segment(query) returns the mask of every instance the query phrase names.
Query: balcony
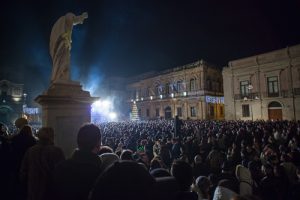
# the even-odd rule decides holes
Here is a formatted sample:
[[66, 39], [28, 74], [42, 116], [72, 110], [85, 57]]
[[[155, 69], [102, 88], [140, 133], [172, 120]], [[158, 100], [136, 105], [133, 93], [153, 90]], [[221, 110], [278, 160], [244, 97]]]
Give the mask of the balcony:
[[264, 98], [272, 98], [276, 97], [287, 98], [289, 97], [291, 92], [288, 90], [280, 90], [282, 91], [274, 92], [275, 93], [264, 92], [263, 95]]
[[252, 100], [255, 99], [259, 99], [260, 97], [259, 93], [249, 93], [247, 94], [235, 94], [234, 97], [235, 100], [244, 100], [246, 98], [251, 100], [252, 98]]
[[[263, 92], [261, 96], [259, 93], [240, 94], [235, 94], [234, 97], [235, 100], [242, 100], [246, 98], [250, 100], [262, 98], [277, 98], [275, 97], [286, 98], [291, 97], [291, 91], [287, 90], [282, 90], [276, 93], [273, 93]], [[298, 91], [298, 95], [300, 95], [300, 88]]]

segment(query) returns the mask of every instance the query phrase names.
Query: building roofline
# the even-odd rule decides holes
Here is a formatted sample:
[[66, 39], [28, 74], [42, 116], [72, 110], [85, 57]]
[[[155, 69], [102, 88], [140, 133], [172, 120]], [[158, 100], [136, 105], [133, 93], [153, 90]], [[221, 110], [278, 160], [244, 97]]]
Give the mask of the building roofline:
[[281, 60], [293, 58], [298, 57], [300, 57], [300, 44], [299, 44], [297, 45], [296, 45], [272, 51], [243, 58], [234, 60], [228, 62], [228, 66], [231, 68], [247, 67], [252, 66], [260, 65], [275, 62]]

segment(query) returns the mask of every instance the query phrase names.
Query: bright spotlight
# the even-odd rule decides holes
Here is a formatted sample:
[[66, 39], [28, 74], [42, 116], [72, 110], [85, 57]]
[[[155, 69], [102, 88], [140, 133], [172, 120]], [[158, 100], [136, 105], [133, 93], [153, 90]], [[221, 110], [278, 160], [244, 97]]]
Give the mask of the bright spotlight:
[[102, 103], [103, 108], [109, 108], [111, 104], [111, 102], [107, 100], [104, 100]]
[[97, 101], [96, 101], [91, 105], [94, 107], [101, 107], [101, 101], [99, 100]]
[[117, 118], [117, 114], [115, 112], [111, 112], [110, 114], [109, 112], [109, 116], [111, 120], [115, 120]]

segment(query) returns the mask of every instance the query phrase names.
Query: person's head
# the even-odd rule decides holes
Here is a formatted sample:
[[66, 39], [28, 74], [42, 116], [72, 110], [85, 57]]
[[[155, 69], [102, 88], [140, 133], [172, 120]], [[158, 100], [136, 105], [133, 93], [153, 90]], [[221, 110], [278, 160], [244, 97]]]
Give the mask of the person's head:
[[27, 119], [23, 118], [18, 118], [15, 122], [15, 126], [19, 129], [21, 129], [26, 125], [28, 125], [28, 123]]
[[[116, 161], [111, 165], [99, 176], [91, 193], [91, 200], [104, 199], [102, 200], [119, 199], [129, 199], [133, 200], [148, 199], [152, 199], [153, 189], [155, 183], [154, 179], [143, 166], [133, 161]], [[116, 190], [118, 192], [111, 192]]]
[[162, 177], [168, 177], [172, 175], [167, 171], [169, 170], [162, 168], [157, 168], [150, 171], [151, 176], [155, 178]]
[[111, 147], [107, 146], [101, 146], [99, 151], [98, 154], [99, 155], [106, 153], [113, 153], [113, 149]]
[[198, 187], [202, 193], [204, 195], [208, 194], [210, 189], [211, 184], [208, 178], [204, 176], [200, 176], [196, 179], [195, 183], [196, 187]]
[[127, 149], [125, 150], [123, 150], [120, 157], [121, 160], [134, 160], [133, 157], [133, 152], [131, 150]]
[[100, 130], [96, 125], [92, 124], [84, 124], [79, 130], [77, 137], [77, 142], [79, 150], [91, 152], [96, 153], [98, 153], [99, 150], [101, 145], [101, 135]]
[[202, 163], [202, 159], [201, 154], [200, 156], [199, 154], [194, 157], [194, 162], [195, 164], [199, 164]]
[[270, 164], [266, 164], [262, 166], [262, 171], [265, 176], [274, 176], [274, 173], [273, 168]]
[[32, 135], [32, 130], [30, 126], [29, 125], [25, 125], [21, 128], [20, 133], [21, 135], [32, 136], [33, 134]]
[[54, 132], [53, 128], [49, 127], [43, 127], [38, 131], [37, 136], [38, 137], [40, 142], [44, 144], [54, 144]]
[[171, 173], [176, 179], [180, 187], [181, 191], [189, 191], [191, 184], [192, 186], [193, 178], [193, 171], [191, 166], [187, 163], [181, 160], [175, 160], [172, 165], [171, 169]]

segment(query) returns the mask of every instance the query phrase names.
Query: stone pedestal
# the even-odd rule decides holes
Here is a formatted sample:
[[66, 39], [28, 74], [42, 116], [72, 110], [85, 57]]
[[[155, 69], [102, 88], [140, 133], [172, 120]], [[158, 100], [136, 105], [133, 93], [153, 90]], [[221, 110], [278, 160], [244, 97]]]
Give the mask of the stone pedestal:
[[55, 134], [55, 144], [63, 149], [66, 157], [69, 157], [77, 146], [77, 133], [82, 124], [87, 123], [91, 121], [91, 104], [100, 98], [95, 97], [91, 97], [89, 92], [82, 90], [82, 86], [78, 82], [72, 81], [57, 81], [52, 83], [48, 90], [43, 93], [43, 94], [36, 97], [35, 101], [42, 106], [42, 122], [43, 126], [45, 126], [54, 128]]

